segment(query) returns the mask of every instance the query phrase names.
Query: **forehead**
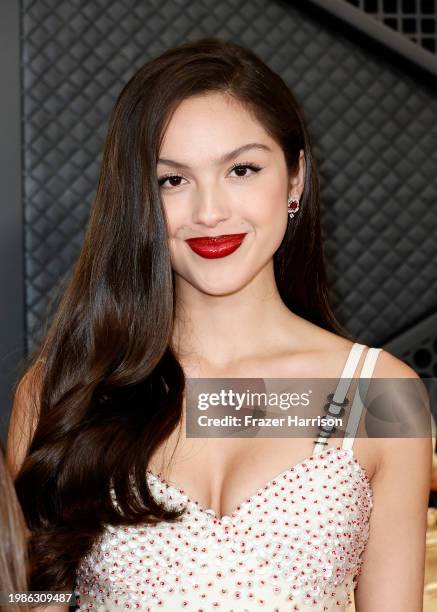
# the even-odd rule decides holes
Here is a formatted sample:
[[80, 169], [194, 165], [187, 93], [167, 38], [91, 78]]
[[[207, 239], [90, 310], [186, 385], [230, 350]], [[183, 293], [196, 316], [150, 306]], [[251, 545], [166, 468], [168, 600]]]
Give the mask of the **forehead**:
[[190, 97], [182, 101], [173, 114], [164, 133], [159, 157], [170, 157], [181, 159], [190, 165], [190, 160], [201, 160], [206, 161], [215, 159], [225, 152], [236, 148], [248, 142], [261, 142], [267, 145], [274, 151], [278, 146], [269, 135], [263, 126], [243, 103], [230, 96], [217, 92]]

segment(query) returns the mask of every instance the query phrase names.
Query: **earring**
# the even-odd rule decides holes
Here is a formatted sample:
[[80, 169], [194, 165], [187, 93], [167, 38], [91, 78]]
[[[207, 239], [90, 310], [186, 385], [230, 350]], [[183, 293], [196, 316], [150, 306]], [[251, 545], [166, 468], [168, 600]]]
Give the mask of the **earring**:
[[287, 206], [290, 219], [294, 217], [294, 213], [298, 211], [299, 209], [299, 198], [298, 198], [294, 196], [289, 196], [287, 202]]

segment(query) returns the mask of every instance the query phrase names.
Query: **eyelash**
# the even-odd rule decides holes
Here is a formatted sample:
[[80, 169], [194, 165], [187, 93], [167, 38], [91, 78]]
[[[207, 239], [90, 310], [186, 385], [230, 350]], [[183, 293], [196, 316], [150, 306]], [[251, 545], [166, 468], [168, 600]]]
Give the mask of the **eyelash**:
[[[258, 173], [262, 168], [256, 164], [250, 163], [235, 163], [230, 169], [231, 172], [237, 168], [248, 168], [256, 173]], [[180, 175], [170, 174], [166, 174], [159, 178], [158, 183], [161, 188], [166, 180], [170, 178], [186, 178]], [[236, 178], [244, 179], [248, 179], [251, 175], [247, 176], [241, 176]], [[180, 185], [169, 187], [174, 188], [181, 186]]]

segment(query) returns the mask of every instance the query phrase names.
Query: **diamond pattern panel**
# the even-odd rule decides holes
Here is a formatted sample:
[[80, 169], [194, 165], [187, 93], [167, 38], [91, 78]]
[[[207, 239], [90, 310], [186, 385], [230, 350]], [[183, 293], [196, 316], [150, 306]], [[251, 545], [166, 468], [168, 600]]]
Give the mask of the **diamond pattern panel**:
[[176, 0], [21, 0], [22, 20], [23, 148], [23, 184], [25, 216], [25, 264], [28, 348], [40, 337], [49, 302], [57, 293], [80, 250], [84, 231], [95, 192], [109, 113], [122, 86], [145, 61], [176, 43], [205, 36], [219, 36], [250, 47], [284, 78], [304, 107], [321, 178], [322, 221], [329, 278], [338, 318], [364, 342], [378, 346], [436, 309], [437, 301], [437, 91], [358, 45], [348, 30], [334, 32], [298, 8], [298, 4], [264, 0], [188, 1]]
[[419, 45], [436, 54], [437, 48], [437, 4], [436, 0], [395, 0], [345, 0], [364, 11], [385, 25], [397, 31]]

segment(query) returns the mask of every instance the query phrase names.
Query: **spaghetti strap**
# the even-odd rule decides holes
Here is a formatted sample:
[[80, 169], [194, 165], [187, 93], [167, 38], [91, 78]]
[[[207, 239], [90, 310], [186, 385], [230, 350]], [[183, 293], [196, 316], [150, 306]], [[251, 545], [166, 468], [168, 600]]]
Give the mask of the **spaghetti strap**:
[[[331, 401], [330, 414], [339, 414], [339, 413], [344, 402], [356, 369], [364, 349], [366, 345], [355, 342], [352, 346], [342, 372], [336, 389]], [[317, 454], [322, 451], [327, 444], [327, 437], [322, 435], [317, 438], [313, 451], [313, 455]]]
[[352, 449], [361, 418], [365, 400], [370, 382], [379, 353], [382, 351], [382, 348], [372, 348], [368, 349], [356, 389], [348, 421], [346, 427], [341, 449]]

